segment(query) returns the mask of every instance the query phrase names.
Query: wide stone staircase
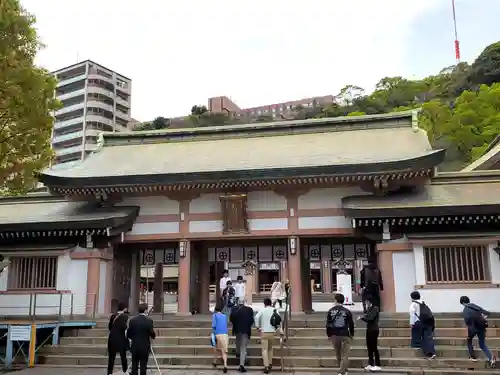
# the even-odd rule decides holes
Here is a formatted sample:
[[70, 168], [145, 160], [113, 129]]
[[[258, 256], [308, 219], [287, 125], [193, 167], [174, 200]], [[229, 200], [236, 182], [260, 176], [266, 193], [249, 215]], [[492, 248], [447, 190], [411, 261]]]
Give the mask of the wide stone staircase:
[[[384, 373], [405, 374], [414, 375], [419, 374], [448, 375], [472, 373], [479, 375], [500, 374], [500, 369], [493, 369], [487, 364], [483, 354], [477, 351], [479, 361], [475, 363], [469, 361], [466, 346], [466, 332], [463, 326], [463, 320], [457, 315], [445, 315], [437, 316], [436, 342], [437, 360], [429, 360], [422, 358], [421, 353], [409, 347], [409, 324], [407, 315], [394, 315], [381, 318], [381, 336], [379, 342], [380, 351]], [[212, 367], [213, 351], [209, 344], [210, 324], [210, 316], [196, 316], [185, 318], [165, 315], [154, 319], [158, 336], [153, 348], [161, 368], [178, 369], [208, 369]], [[311, 373], [325, 371], [334, 373], [337, 365], [331, 345], [325, 336], [324, 312], [300, 317], [293, 317], [289, 324], [289, 338], [281, 350], [278, 338], [275, 346], [274, 373], [279, 371], [282, 358], [285, 371], [303, 371]], [[75, 366], [100, 368], [106, 366], [107, 321], [98, 321], [96, 328], [64, 332], [59, 345], [42, 347], [37, 358], [42, 366], [64, 367]], [[363, 372], [363, 367], [367, 365], [365, 342], [365, 325], [357, 321], [355, 337], [350, 355], [350, 374]], [[248, 370], [262, 370], [258, 332], [254, 333], [249, 347]], [[488, 343], [495, 356], [498, 352], [500, 347], [500, 318], [489, 320]], [[234, 354], [230, 354], [230, 368], [235, 369], [237, 363]], [[231, 344], [234, 349], [234, 338], [231, 338]], [[119, 369], [119, 357], [115, 370]], [[152, 358], [149, 366], [154, 366]]]

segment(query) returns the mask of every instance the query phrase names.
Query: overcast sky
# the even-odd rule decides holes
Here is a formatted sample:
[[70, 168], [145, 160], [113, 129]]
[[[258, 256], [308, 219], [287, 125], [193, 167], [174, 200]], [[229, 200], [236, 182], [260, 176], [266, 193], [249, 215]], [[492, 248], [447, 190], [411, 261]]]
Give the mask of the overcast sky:
[[[371, 90], [379, 79], [385, 76], [402, 75], [412, 77], [428, 75], [454, 63], [453, 30], [451, 0], [230, 0], [141, 0], [21, 0], [22, 4], [37, 17], [40, 36], [48, 47], [38, 55], [38, 63], [49, 70], [55, 70], [82, 60], [91, 59], [132, 79], [132, 116], [141, 121], [159, 116], [170, 117], [187, 114], [193, 104], [205, 104], [209, 96], [228, 95], [242, 108], [322, 95], [335, 94], [346, 84], [355, 84]], [[473, 60], [486, 45], [500, 39], [500, 0], [456, 0], [463, 60]]]

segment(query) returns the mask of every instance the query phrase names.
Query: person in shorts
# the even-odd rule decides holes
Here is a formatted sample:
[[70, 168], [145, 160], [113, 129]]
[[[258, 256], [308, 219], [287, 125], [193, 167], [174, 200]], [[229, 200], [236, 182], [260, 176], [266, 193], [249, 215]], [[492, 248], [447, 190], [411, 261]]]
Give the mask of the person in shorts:
[[228, 345], [229, 347], [228, 326], [228, 319], [227, 315], [223, 314], [221, 306], [217, 305], [214, 310], [214, 313], [212, 317], [212, 331], [215, 335], [216, 341], [216, 349], [215, 354], [216, 356], [213, 363], [213, 367], [217, 367], [217, 362], [220, 354], [222, 358], [223, 362], [223, 373], [227, 373]]

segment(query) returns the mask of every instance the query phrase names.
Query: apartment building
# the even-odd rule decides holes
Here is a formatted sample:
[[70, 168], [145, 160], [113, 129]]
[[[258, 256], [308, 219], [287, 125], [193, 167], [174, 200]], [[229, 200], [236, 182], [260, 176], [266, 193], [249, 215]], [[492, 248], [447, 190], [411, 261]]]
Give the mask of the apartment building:
[[79, 162], [96, 149], [99, 132], [108, 131], [127, 131], [131, 118], [131, 79], [119, 74], [92, 61], [87, 60], [53, 72], [58, 81], [56, 92], [56, 97], [62, 102], [63, 107], [53, 113], [55, 119], [52, 138], [52, 144], [55, 154], [55, 159], [53, 163], [56, 168], [67, 167]]
[[238, 117], [244, 118], [249, 120], [263, 116], [269, 117], [278, 120], [291, 114], [298, 107], [309, 108], [313, 108], [317, 106], [322, 106], [334, 103], [335, 99], [334, 95], [328, 95], [326, 96], [314, 97], [260, 106], [247, 108], [239, 108], [231, 99], [226, 96], [214, 97], [208, 99], [208, 110], [215, 113], [225, 112], [230, 113]]

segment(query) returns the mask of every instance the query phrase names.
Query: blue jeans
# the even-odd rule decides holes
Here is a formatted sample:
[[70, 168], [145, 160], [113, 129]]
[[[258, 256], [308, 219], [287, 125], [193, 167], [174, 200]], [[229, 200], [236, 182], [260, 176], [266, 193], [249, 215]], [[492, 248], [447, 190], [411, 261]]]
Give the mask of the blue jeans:
[[423, 325], [420, 321], [411, 327], [411, 347], [416, 348], [420, 348], [425, 356], [431, 356], [436, 354], [435, 349], [433, 330], [432, 327]]
[[486, 339], [486, 331], [487, 330], [483, 329], [476, 330], [469, 328], [468, 333], [467, 341], [467, 345], [470, 357], [475, 357], [474, 354], [474, 350], [472, 342], [473, 339], [476, 335], [478, 338], [479, 346], [484, 353], [490, 362], [493, 358], [492, 354], [487, 346], [485, 341]]

